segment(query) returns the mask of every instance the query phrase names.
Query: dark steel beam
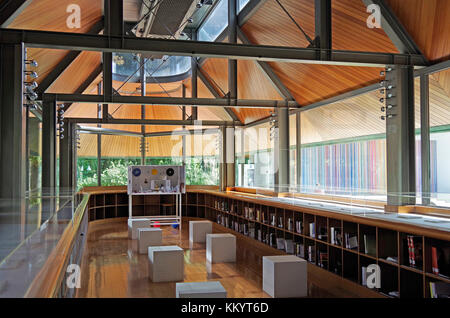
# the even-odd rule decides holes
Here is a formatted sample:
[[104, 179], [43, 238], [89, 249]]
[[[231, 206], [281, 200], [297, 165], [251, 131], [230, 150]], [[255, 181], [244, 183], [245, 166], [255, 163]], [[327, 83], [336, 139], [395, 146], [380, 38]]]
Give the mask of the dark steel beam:
[[57, 32], [8, 29], [0, 29], [0, 42], [18, 44], [22, 42], [28, 47], [80, 50], [110, 52], [121, 52], [163, 54], [183, 56], [192, 56], [234, 59], [241, 59], [280, 62], [305, 63], [333, 65], [363, 66], [372, 67], [383, 67], [390, 64], [395, 65], [404, 65], [427, 66], [420, 55], [400, 54], [372, 52], [361, 52], [338, 50], [332, 50], [330, 60], [318, 60], [317, 55], [320, 49], [308, 48], [280, 47], [272, 46], [225, 43], [176, 40], [149, 38], [137, 38]]
[[[146, 77], [145, 73], [146, 69], [146, 60], [142, 55], [140, 58], [141, 67], [140, 70], [141, 96], [146, 96], [147, 92]], [[146, 141], [144, 136], [146, 131], [145, 125], [141, 125], [141, 131], [142, 137], [140, 141], [140, 145], [141, 149], [140, 148], [141, 156], [141, 164], [145, 166], [146, 148]], [[145, 105], [141, 105], [141, 119], [145, 119], [146, 117], [146, 105], [144, 104]]]
[[422, 205], [429, 205], [430, 203], [431, 186], [430, 143], [430, 119], [429, 96], [429, 75], [422, 75], [420, 78], [420, 120], [421, 124], [420, 128], [421, 134], [421, 171], [422, 201]]
[[[192, 126], [196, 124], [196, 122], [192, 120], [171, 120], [149, 119], [144, 120], [140, 119], [108, 119], [86, 118], [67, 118], [68, 121], [73, 123], [96, 124], [107, 124], [130, 125], [160, 125], [169, 126], [173, 125], [178, 126]], [[210, 121], [206, 120], [201, 122], [203, 126], [219, 126], [223, 125], [228, 126], [232, 126], [236, 124], [230, 121]], [[198, 120], [197, 123], [198, 126]]]
[[267, 0], [251, 0], [242, 10], [239, 14], [238, 17], [238, 26], [242, 26], [257, 12], [259, 8], [263, 6]]
[[42, 190], [50, 195], [54, 193], [56, 185], [56, 138], [57, 106], [57, 102], [54, 95], [44, 95], [43, 104], [42, 138]]
[[[46, 91], [62, 74], [81, 53], [83, 51], [70, 51], [49, 73], [41, 82], [36, 90], [36, 94], [40, 95]], [[103, 28], [103, 20], [99, 20], [89, 31], [89, 33], [98, 34]]]
[[72, 143], [74, 139], [73, 135], [72, 126], [73, 124], [65, 120], [64, 131], [64, 138], [59, 138], [59, 185], [60, 189], [67, 190], [73, 187], [73, 183], [72, 177], [73, 175], [73, 164]]
[[[103, 68], [102, 64], [99, 64], [94, 70], [86, 79], [76, 90], [74, 93], [77, 94], [83, 94], [84, 92], [92, 83], [101, 73]], [[66, 111], [71, 107], [73, 103], [68, 103], [70, 104], [66, 104], [65, 111]]]
[[315, 43], [316, 47], [321, 49], [318, 59], [327, 60], [331, 58], [332, 40], [332, 25], [331, 0], [315, 0]]
[[[97, 138], [97, 185], [101, 187], [101, 178], [102, 168], [101, 163], [102, 163], [101, 159], [102, 155], [102, 135], [98, 133]], [[97, 105], [97, 119], [101, 119], [103, 116], [103, 111], [104, 107], [105, 106], [100, 103], [98, 104]], [[103, 82], [99, 82], [97, 86], [97, 94], [101, 96], [103, 89]], [[99, 129], [101, 126], [99, 123], [97, 126]]]
[[296, 173], [297, 187], [297, 191], [301, 192], [301, 172], [302, 174], [301, 167], [301, 158], [302, 160], [301, 151], [301, 113], [297, 113], [296, 116]]
[[289, 154], [289, 113], [288, 109], [277, 108], [277, 127], [278, 131], [275, 137], [275, 156], [274, 160], [275, 164], [275, 183], [274, 187], [276, 192], [281, 193], [285, 192], [289, 192], [289, 169], [290, 165]]
[[23, 106], [23, 61], [25, 56], [23, 46], [21, 45], [0, 45], [0, 152], [0, 198], [9, 199], [19, 198], [25, 196], [26, 176], [26, 113]]
[[0, 8], [0, 26], [1, 28], [5, 28], [9, 26], [14, 20], [32, 1], [33, 0], [7, 0], [2, 2], [2, 4]]
[[[267, 62], [257, 61], [258, 65], [267, 77], [274, 87], [282, 97], [288, 100], [296, 100], [291, 93], [275, 73]], [[239, 39], [245, 44], [251, 44], [251, 43], [243, 31], [238, 27], [237, 32]]]
[[386, 152], [387, 174], [387, 206], [414, 205], [416, 188], [415, 179], [415, 152], [414, 89], [414, 79], [412, 67], [395, 66], [391, 66], [392, 70], [386, 72], [386, 83], [394, 86], [388, 93], [392, 94], [392, 98], [386, 97], [386, 107], [392, 104], [392, 109], [387, 109], [386, 114]]
[[362, 0], [366, 6], [373, 5], [377, 5], [380, 11], [381, 17], [381, 26], [386, 34], [392, 42], [396, 47], [400, 53], [411, 54], [417, 55], [422, 57], [423, 64], [428, 64], [428, 62], [412, 38], [408, 33], [387, 3], [383, 0]]
[[53, 95], [58, 102], [65, 103], [75, 102], [84, 103], [91, 103], [126, 104], [130, 105], [135, 104], [176, 106], [183, 105], [194, 106], [217, 107], [255, 108], [295, 108], [299, 107], [298, 103], [294, 101], [270, 100], [260, 100], [240, 99], [236, 100], [231, 103], [229, 99], [221, 98], [193, 98], [171, 97], [130, 96], [130, 95], [105, 97], [101, 95], [79, 94], [45, 94], [42, 96]]
[[[206, 75], [204, 70], [200, 69], [199, 68], [198, 75], [198, 76], [210, 92], [215, 98], [222, 98], [226, 97], [222, 95], [216, 88], [210, 80], [208, 75]], [[227, 113], [233, 121], [238, 121], [236, 122], [242, 123], [239, 118], [234, 112], [232, 109], [228, 108], [224, 108]]]
[[[196, 59], [196, 57], [192, 57], [191, 60], [191, 97], [193, 98], [197, 98], [198, 96], [198, 67]], [[191, 107], [191, 119], [193, 120], [197, 120], [198, 118], [198, 108], [196, 107]], [[191, 38], [192, 42], [197, 40], [197, 34], [196, 30], [192, 30], [191, 34]]]

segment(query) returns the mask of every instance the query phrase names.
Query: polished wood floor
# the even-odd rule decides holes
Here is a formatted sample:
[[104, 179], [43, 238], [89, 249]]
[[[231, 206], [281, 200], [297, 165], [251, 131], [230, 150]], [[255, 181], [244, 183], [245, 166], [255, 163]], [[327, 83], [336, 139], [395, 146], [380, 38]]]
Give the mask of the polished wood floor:
[[[77, 297], [175, 297], [175, 283], [153, 283], [148, 277], [148, 256], [137, 254], [137, 241], [128, 239], [127, 234], [127, 222], [125, 218], [96, 221], [89, 223], [87, 243], [83, 257], [81, 275], [81, 287], [77, 292]], [[237, 234], [237, 263], [207, 264], [205, 244], [196, 244], [190, 247], [188, 235], [188, 223], [185, 219], [181, 232], [170, 227], [163, 227], [163, 245], [178, 245], [184, 249], [185, 270], [184, 277], [184, 282], [196, 282], [212, 280], [219, 280], [228, 292], [228, 297], [247, 298], [259, 298], [270, 297], [262, 289], [262, 256], [282, 253], [253, 240]], [[314, 281], [314, 277], [308, 277], [308, 289], [309, 297], [356, 297], [343, 290], [335, 289], [330, 291], [320, 287]], [[213, 233], [230, 231], [214, 223]]]

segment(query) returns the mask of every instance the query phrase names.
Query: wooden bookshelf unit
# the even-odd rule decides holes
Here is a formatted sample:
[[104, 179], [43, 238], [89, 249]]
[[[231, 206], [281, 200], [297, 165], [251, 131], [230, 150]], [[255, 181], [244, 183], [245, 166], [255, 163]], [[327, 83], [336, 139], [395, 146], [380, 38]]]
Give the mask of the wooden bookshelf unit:
[[[282, 249], [286, 253], [296, 255], [340, 278], [359, 284], [363, 284], [363, 268], [373, 264], [378, 265], [381, 273], [381, 286], [375, 289], [377, 293], [386, 297], [417, 298], [430, 298], [430, 282], [441, 282], [450, 283], [450, 264], [448, 252], [450, 248], [450, 233], [414, 225], [384, 221], [357, 215], [352, 215], [287, 204], [267, 197], [263, 198], [249, 194], [244, 195], [233, 192], [225, 192], [206, 190], [189, 190], [182, 198], [183, 216], [205, 218], [229, 229], [277, 249]], [[89, 208], [89, 220], [128, 216], [128, 199], [125, 191], [105, 192], [96, 191], [90, 193]], [[143, 215], [151, 215], [159, 210], [162, 204], [171, 204], [166, 201], [169, 196], [149, 196], [134, 204], [132, 208], [141, 210]], [[415, 265], [411, 264], [408, 243], [413, 238], [415, 249]], [[433, 271], [433, 254], [439, 255], [439, 272]]]

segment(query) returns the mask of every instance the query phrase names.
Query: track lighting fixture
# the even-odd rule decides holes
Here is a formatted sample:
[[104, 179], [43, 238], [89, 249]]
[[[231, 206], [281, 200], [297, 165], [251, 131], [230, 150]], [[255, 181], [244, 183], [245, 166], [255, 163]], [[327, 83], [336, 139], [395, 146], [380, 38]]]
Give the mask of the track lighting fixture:
[[391, 118], [396, 115], [392, 114], [390, 114], [385, 116], [384, 115], [380, 116], [381, 120], [385, 120], [389, 118]]
[[187, 22], [189, 23], [193, 23], [193, 18], [188, 18]]
[[380, 76], [385, 76], [385, 72], [384, 71], [380, 71]]
[[26, 87], [32, 89], [36, 89], [38, 86], [37, 82], [35, 81], [31, 81], [33, 82], [25, 82]]
[[386, 72], [391, 72], [393, 70], [392, 67], [386, 67]]
[[380, 94], [384, 94], [385, 92], [385, 90], [384, 89], [380, 89]]
[[34, 60], [25, 60], [25, 64], [28, 65], [35, 67], [38, 67], [38, 63]]
[[384, 98], [380, 98], [379, 101], [380, 103], [384, 103], [385, 99]]
[[382, 80], [383, 81], [380, 81], [379, 85], [380, 83], [380, 87], [383, 87], [385, 85], [386, 81]]
[[381, 107], [381, 111], [384, 112], [390, 109], [392, 109], [393, 106], [391, 105], [387, 105], [386, 107], [384, 106]]
[[38, 95], [34, 92], [28, 92], [24, 94], [27, 98], [28, 99], [33, 101], [37, 99], [38, 97]]
[[38, 74], [34, 71], [24, 71], [24, 74], [34, 79], [37, 78], [38, 78]]

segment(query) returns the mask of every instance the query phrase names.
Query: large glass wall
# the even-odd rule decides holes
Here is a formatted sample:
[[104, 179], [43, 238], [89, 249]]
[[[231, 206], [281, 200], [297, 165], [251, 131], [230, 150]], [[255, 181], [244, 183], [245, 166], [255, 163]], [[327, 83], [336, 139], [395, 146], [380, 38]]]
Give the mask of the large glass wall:
[[301, 113], [301, 137], [302, 141], [301, 182], [300, 192], [342, 195], [356, 197], [368, 197], [382, 200], [386, 200], [386, 151], [385, 122], [380, 119], [380, 113], [379, 93], [376, 91], [347, 100], [310, 110]]
[[274, 144], [273, 140], [274, 134], [271, 122], [256, 126], [237, 130], [235, 138], [236, 156], [236, 180], [238, 185], [243, 187], [266, 188], [273, 189], [274, 185], [274, 152], [273, 154]]
[[[215, 40], [225, 29], [228, 25], [228, 0], [219, 0], [219, 3], [214, 7], [213, 11], [207, 18], [203, 24], [200, 28], [198, 32], [198, 39], [201, 41], [207, 41], [211, 42]], [[250, 0], [238, 0], [238, 13], [242, 10], [249, 1]]]
[[450, 114], [450, 70], [445, 70], [429, 76], [430, 112], [430, 150], [431, 178], [430, 182], [432, 195], [431, 204], [439, 206], [450, 206]]
[[98, 186], [97, 169], [97, 135], [91, 134], [79, 134], [79, 139], [77, 142], [77, 188], [80, 189], [86, 186]]

